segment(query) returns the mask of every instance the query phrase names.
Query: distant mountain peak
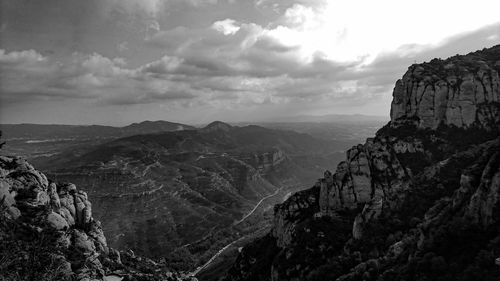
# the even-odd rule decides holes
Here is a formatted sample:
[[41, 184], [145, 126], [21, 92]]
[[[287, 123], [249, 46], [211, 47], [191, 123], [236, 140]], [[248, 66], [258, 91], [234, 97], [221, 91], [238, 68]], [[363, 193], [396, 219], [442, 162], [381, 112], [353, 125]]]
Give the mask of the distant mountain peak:
[[201, 130], [205, 132], [220, 131], [228, 131], [232, 129], [233, 127], [230, 125], [221, 121], [215, 121], [202, 128]]
[[124, 130], [133, 131], [139, 133], [144, 133], [160, 131], [170, 131], [187, 130], [194, 129], [194, 127], [188, 125], [172, 122], [161, 120], [153, 121], [147, 120], [139, 123], [133, 123], [127, 126], [123, 127]]
[[139, 122], [135, 122], [129, 125], [129, 126], [140, 125], [151, 125], [156, 124], [154, 125], [167, 124], [172, 124], [174, 123], [162, 120], [154, 120], [156, 121], [148, 120], [144, 120], [146, 121]]
[[139, 122], [135, 122], [125, 127], [135, 126], [142, 125], [153, 125], [170, 124], [177, 124], [175, 123], [163, 120], [158, 120], [154, 121], [148, 120], [144, 120], [146, 121]]

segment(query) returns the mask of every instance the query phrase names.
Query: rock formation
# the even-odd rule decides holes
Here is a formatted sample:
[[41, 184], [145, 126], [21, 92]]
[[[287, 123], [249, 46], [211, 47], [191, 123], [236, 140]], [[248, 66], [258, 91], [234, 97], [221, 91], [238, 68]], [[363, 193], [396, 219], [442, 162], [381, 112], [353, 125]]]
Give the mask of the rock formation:
[[92, 206], [85, 192], [77, 189], [74, 184], [53, 182], [23, 159], [0, 156], [0, 257], [1, 263], [0, 280], [100, 280], [109, 275], [122, 277], [127, 280], [191, 280], [177, 273], [168, 271], [165, 266], [148, 259], [137, 257], [132, 253], [124, 253], [121, 257], [119, 252], [109, 248], [100, 223], [92, 218]]
[[473, 126], [488, 127], [495, 123], [498, 127], [500, 92], [500, 80], [499, 76], [500, 66], [500, 61], [496, 54], [498, 46], [491, 49], [470, 54], [466, 56], [456, 56], [443, 61], [436, 59], [430, 62], [411, 66], [402, 79], [397, 81], [394, 89], [391, 107], [391, 121], [414, 117], [418, 118], [420, 127], [436, 129], [440, 124], [453, 125], [460, 127], [468, 127]]
[[287, 159], [286, 154], [281, 150], [277, 148], [261, 153], [256, 153], [249, 155], [245, 157], [248, 163], [257, 168], [257, 169], [261, 174], [265, 175], [269, 172], [276, 168], [279, 164]]
[[277, 239], [278, 246], [283, 247], [290, 244], [293, 238], [296, 223], [305, 217], [315, 214], [318, 210], [318, 188], [313, 188], [313, 189], [302, 191], [292, 195], [286, 202], [286, 204], [276, 205], [274, 211], [275, 214], [274, 219], [274, 227], [272, 231], [273, 236]]
[[[391, 109], [391, 122], [379, 130], [374, 138], [368, 139], [365, 144], [354, 146], [346, 152], [346, 159], [338, 164], [334, 174], [327, 170], [313, 188], [292, 195], [287, 201], [276, 207], [273, 231], [244, 248], [225, 280], [251, 280], [257, 276], [263, 280], [499, 280], [500, 269], [494, 262], [500, 255], [500, 78], [500, 45], [470, 54], [411, 66], [402, 79], [396, 82]], [[257, 272], [271, 272], [266, 275]]]
[[[402, 78], [396, 82], [393, 94], [394, 98], [391, 107], [391, 121], [387, 127], [395, 128], [409, 122], [422, 129], [428, 128], [435, 129], [442, 125], [465, 129], [473, 126], [490, 131], [497, 131], [500, 127], [500, 80], [497, 70], [500, 70], [500, 61], [491, 53], [500, 52], [500, 47], [495, 47], [483, 53], [474, 53], [464, 56], [450, 58], [444, 61], [436, 60], [418, 65], [412, 65]], [[354, 146], [346, 152], [346, 161], [339, 164], [335, 174], [325, 173], [325, 177], [316, 184], [320, 186], [319, 204], [322, 215], [335, 215], [336, 211], [345, 208], [355, 208], [363, 204], [362, 211], [354, 220], [353, 235], [357, 240], [361, 237], [362, 225], [379, 215], [383, 209], [399, 208], [403, 191], [409, 187], [412, 177], [412, 168], [401, 165], [400, 160], [409, 155], [426, 154], [422, 139], [416, 136], [402, 139], [394, 135], [379, 132], [375, 138], [367, 140], [366, 144]], [[490, 195], [490, 200], [497, 200], [495, 195]], [[488, 194], [476, 195], [486, 199]]]

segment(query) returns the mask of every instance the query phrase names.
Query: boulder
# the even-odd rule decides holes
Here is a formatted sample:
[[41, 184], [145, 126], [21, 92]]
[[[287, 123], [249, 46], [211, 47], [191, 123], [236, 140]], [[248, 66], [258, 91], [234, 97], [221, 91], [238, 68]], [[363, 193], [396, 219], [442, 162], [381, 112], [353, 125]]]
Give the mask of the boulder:
[[60, 215], [59, 214], [52, 211], [47, 216], [47, 221], [51, 227], [52, 227], [58, 230], [64, 230], [69, 228], [69, 226], [66, 220]]
[[15, 200], [10, 191], [10, 186], [7, 182], [3, 181], [0, 180], [0, 201], [3, 205], [4, 206], [9, 207], [15, 204]]
[[85, 254], [89, 255], [95, 253], [96, 248], [93, 242], [88, 236], [86, 233], [77, 229], [73, 229], [73, 239], [75, 248]]

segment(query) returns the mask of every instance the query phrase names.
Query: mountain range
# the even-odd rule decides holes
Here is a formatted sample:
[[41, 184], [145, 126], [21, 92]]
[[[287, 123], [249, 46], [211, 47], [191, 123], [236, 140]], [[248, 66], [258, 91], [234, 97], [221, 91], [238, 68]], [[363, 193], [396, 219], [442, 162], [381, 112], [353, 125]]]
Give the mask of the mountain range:
[[[345, 141], [319, 139], [306, 134], [257, 126], [234, 126], [218, 121], [199, 129], [186, 127], [182, 130], [167, 131], [180, 126], [165, 122], [133, 124], [119, 131], [138, 132], [142, 134], [116, 138], [112, 134], [104, 135], [98, 130], [88, 131], [86, 127], [54, 126], [60, 131], [55, 136], [65, 139], [59, 143], [31, 141], [47, 137], [51, 127], [42, 126], [27, 138], [12, 141], [12, 136], [23, 135], [22, 128], [7, 130], [7, 152], [11, 153], [20, 147], [31, 157], [30, 161], [57, 182], [72, 182], [87, 192], [94, 204], [93, 213], [103, 224], [109, 245], [120, 250], [133, 249], [136, 253], [153, 258], [165, 258], [172, 261], [176, 268], [188, 270], [207, 260], [228, 239], [237, 238], [263, 228], [269, 228], [270, 218], [259, 220], [254, 226], [241, 222], [242, 218], [249, 221], [260, 215], [288, 194], [302, 188], [316, 177], [322, 166], [335, 164], [340, 158]], [[84, 132], [88, 135], [80, 135], [88, 140], [83, 141], [75, 134]]]
[[167, 131], [176, 131], [181, 130], [194, 129], [194, 127], [188, 125], [158, 120], [160, 121], [146, 121], [139, 123], [135, 123], [122, 127], [118, 127], [99, 125], [85, 125], [31, 124], [1, 124], [0, 128], [3, 132], [6, 139], [46, 139], [87, 138], [98, 137], [102, 138], [111, 137], [121, 137], [133, 135]]

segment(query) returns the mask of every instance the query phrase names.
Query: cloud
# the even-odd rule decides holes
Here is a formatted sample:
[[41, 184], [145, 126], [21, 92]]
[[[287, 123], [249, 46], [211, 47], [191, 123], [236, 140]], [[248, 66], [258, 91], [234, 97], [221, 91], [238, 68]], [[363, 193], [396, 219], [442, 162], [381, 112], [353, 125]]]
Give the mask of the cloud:
[[236, 33], [240, 28], [241, 27], [236, 25], [236, 21], [232, 19], [225, 19], [225, 20], [213, 22], [212, 28], [224, 34], [225, 35], [231, 35]]
[[318, 53], [306, 59], [302, 58], [300, 54], [301, 50], [299, 45], [291, 45], [283, 43], [273, 35], [272, 31], [254, 23], [241, 23], [231, 19], [214, 22], [211, 28], [201, 29], [190, 29], [183, 27], [179, 27], [157, 33], [148, 41], [153, 47], [160, 48], [173, 55], [184, 58], [184, 66], [177, 69], [183, 69], [185, 74], [201, 75], [203, 73], [214, 76], [248, 76], [262, 77], [287, 75], [294, 76], [307, 75], [311, 76], [323, 73], [331, 73], [330, 77], [341, 68], [345, 67], [345, 63], [338, 63], [325, 59]]
[[289, 27], [293, 27], [297, 28], [301, 30], [309, 30], [314, 29], [320, 27], [323, 23], [324, 19], [322, 13], [314, 7], [310, 6], [305, 6], [301, 4], [296, 4], [285, 10], [284, 16], [282, 21], [285, 25]]
[[124, 13], [132, 14], [137, 13], [144, 13], [150, 16], [157, 16], [161, 11], [164, 7], [166, 1], [160, 0], [105, 0], [104, 5], [105, 9], [109, 11], [120, 11]]
[[158, 78], [153, 74], [162, 73], [170, 69], [175, 62], [174, 58], [165, 57], [154, 63], [145, 65], [139, 68], [133, 69], [124, 68], [125, 62], [120, 58], [110, 59], [96, 53], [88, 55], [74, 53], [69, 61], [62, 63], [46, 57], [35, 51], [31, 50], [6, 53], [5, 50], [0, 50], [0, 73], [2, 100], [11, 103], [19, 103], [36, 100], [53, 100], [86, 99], [98, 104], [131, 104], [150, 103], [165, 100], [175, 100], [190, 99], [194, 97], [193, 93], [188, 91], [189, 87], [183, 79], [179, 81]]
[[11, 64], [15, 65], [20, 64], [34, 64], [46, 61], [46, 58], [34, 50], [28, 50], [17, 52], [6, 53], [4, 49], [0, 49], [0, 63], [5, 64]]
[[147, 64], [140, 68], [140, 71], [144, 73], [162, 74], [175, 73], [175, 72], [180, 66], [183, 62], [183, 60], [176, 57], [165, 56], [160, 59], [154, 62]]
[[128, 44], [129, 43], [125, 41], [123, 42], [122, 42], [116, 45], [118, 46], [116, 47], [119, 52], [124, 52], [128, 50], [129, 50]]
[[[214, 59], [202, 56], [180, 57], [167, 55], [157, 60], [133, 69], [127, 68], [124, 60], [120, 58], [110, 59], [96, 53], [86, 55], [79, 53], [73, 54], [71, 60], [62, 63], [31, 50], [7, 53], [0, 50], [0, 61], [2, 85], [2, 99], [10, 103], [19, 103], [36, 100], [59, 100], [84, 99], [96, 104], [142, 104], [160, 102], [173, 102], [183, 100], [195, 100], [201, 103], [211, 103], [218, 104], [222, 101], [229, 101], [243, 104], [269, 102], [288, 102], [293, 99], [313, 98], [319, 95], [331, 95], [336, 88], [327, 77], [323, 77], [320, 72], [326, 68], [334, 72], [346, 70], [341, 66], [332, 65], [319, 59], [304, 65], [290, 57], [276, 57], [272, 54], [267, 56], [265, 50], [270, 44], [264, 44], [244, 55], [238, 56], [230, 54], [231, 59], [225, 64], [218, 56]], [[279, 48], [277, 54], [285, 51]], [[29, 76], [29, 83], [24, 82]], [[271, 63], [258, 63], [267, 61]]]

